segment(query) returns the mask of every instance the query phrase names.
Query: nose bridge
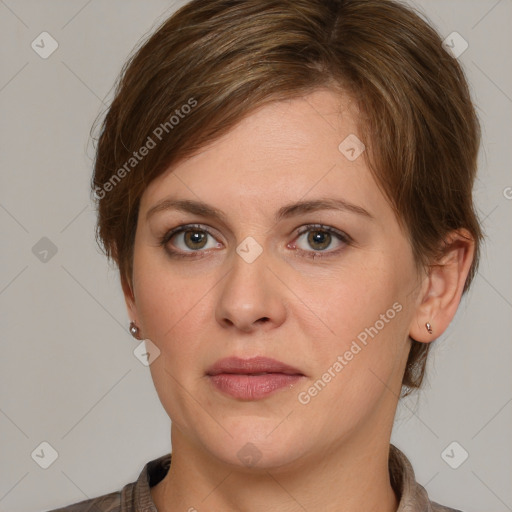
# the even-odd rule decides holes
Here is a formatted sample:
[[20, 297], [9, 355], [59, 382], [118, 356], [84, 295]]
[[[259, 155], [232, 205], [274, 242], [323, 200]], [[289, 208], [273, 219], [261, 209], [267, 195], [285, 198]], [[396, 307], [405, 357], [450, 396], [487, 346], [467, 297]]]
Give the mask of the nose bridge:
[[216, 311], [217, 320], [224, 325], [233, 325], [244, 331], [251, 330], [257, 323], [268, 322], [279, 324], [284, 320], [284, 301], [280, 296], [281, 292], [272, 273], [266, 266], [272, 264], [270, 251], [266, 250], [253, 238], [247, 237], [238, 246], [232, 256], [230, 270], [226, 276], [218, 301]]

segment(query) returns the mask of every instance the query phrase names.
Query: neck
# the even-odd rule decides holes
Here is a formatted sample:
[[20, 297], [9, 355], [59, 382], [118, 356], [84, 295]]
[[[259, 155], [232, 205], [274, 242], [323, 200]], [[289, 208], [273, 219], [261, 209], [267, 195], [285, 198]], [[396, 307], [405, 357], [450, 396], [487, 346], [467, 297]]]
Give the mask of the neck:
[[343, 512], [369, 511], [394, 512], [398, 509], [398, 502], [390, 482], [388, 466], [389, 442], [382, 434], [373, 438], [369, 432], [360, 431], [352, 436], [349, 443], [345, 441], [323, 453], [317, 453], [313, 456], [296, 461], [285, 468], [259, 469], [240, 468], [225, 464], [194, 445], [173, 425], [171, 433], [173, 450], [171, 467], [165, 478], [150, 491], [159, 512], [193, 511], [203, 509], [226, 512], [235, 511], [249, 512], [270, 511], [303, 512], [307, 510], [317, 510]]

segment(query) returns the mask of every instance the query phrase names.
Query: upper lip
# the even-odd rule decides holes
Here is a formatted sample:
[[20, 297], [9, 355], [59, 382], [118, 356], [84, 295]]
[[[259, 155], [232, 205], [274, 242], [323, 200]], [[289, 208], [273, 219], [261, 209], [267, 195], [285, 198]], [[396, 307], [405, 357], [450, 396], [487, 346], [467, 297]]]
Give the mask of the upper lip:
[[277, 360], [260, 356], [245, 359], [237, 357], [230, 357], [218, 360], [215, 364], [208, 369], [206, 373], [211, 376], [224, 373], [233, 374], [251, 374], [280, 373], [294, 375], [304, 375], [298, 369]]

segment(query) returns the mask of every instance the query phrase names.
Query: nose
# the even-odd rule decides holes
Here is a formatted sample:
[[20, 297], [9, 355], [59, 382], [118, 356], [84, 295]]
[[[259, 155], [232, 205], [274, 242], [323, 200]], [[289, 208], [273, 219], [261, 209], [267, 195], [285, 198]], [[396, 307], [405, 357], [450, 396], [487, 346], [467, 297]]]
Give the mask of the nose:
[[263, 251], [256, 260], [249, 263], [242, 258], [238, 253], [234, 253], [231, 264], [231, 268], [222, 283], [216, 309], [216, 318], [222, 327], [234, 329], [249, 333], [259, 328], [270, 330], [282, 324], [286, 317], [286, 293], [282, 283], [276, 276], [276, 271], [270, 257]]

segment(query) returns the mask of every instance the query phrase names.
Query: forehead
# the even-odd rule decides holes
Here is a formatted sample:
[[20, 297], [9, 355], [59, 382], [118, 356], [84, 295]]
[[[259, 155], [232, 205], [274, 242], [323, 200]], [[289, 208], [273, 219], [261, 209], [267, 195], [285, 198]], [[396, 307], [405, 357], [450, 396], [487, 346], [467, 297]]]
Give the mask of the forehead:
[[228, 196], [239, 201], [249, 201], [262, 208], [270, 202], [284, 202], [295, 201], [308, 194], [315, 195], [338, 191], [343, 195], [349, 194], [363, 202], [375, 202], [380, 194], [367, 168], [363, 154], [354, 159], [346, 151], [347, 141], [362, 142], [359, 149], [364, 148], [358, 125], [359, 113], [356, 105], [350, 96], [327, 90], [320, 90], [299, 98], [270, 103], [253, 112], [223, 136], [200, 150], [194, 155], [169, 169], [150, 183], [142, 198], [141, 210], [147, 210], [154, 203], [169, 194], [194, 199], [224, 202]]

